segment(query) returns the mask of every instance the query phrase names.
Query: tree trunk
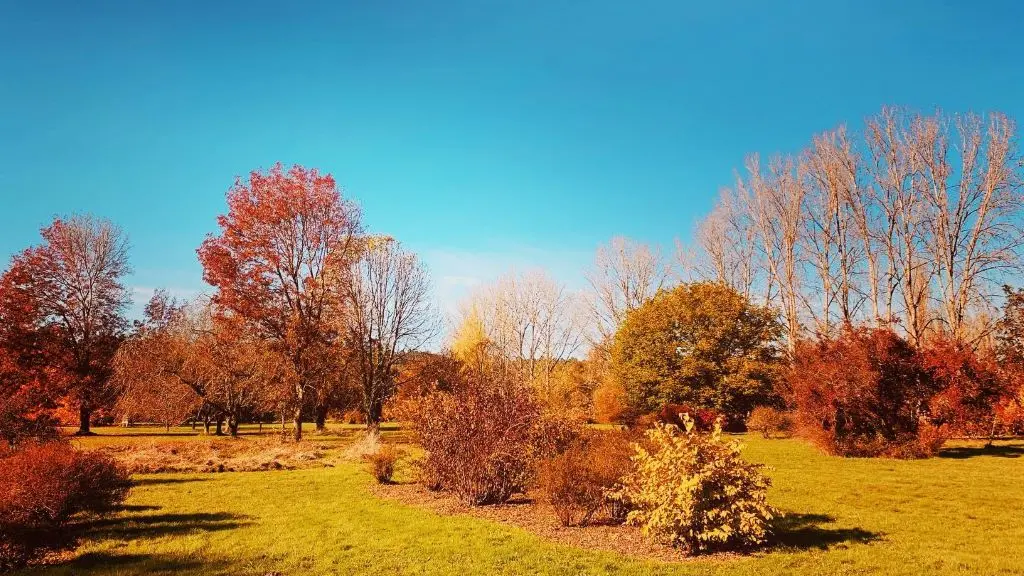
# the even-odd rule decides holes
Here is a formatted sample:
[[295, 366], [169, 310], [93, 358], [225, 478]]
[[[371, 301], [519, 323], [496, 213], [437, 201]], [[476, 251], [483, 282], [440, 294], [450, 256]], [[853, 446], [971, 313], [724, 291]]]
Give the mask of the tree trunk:
[[88, 435], [92, 434], [90, 428], [91, 409], [85, 401], [80, 402], [80, 412], [79, 410], [80, 424], [79, 429], [76, 433], [76, 435]]
[[378, 435], [379, 433], [382, 416], [382, 402], [376, 401], [370, 401], [366, 407], [366, 423], [367, 435]]
[[238, 437], [239, 422], [237, 417], [231, 416], [228, 420], [228, 425], [230, 436], [234, 437]]
[[204, 417], [204, 427], [205, 435], [209, 436], [210, 432], [210, 420], [208, 417]]
[[315, 428], [318, 433], [323, 432], [325, 429], [326, 418], [328, 410], [327, 410], [326, 406], [317, 406], [315, 413]]
[[218, 417], [216, 420], [215, 436], [223, 436], [223, 425], [224, 421], [223, 417]]
[[295, 442], [301, 441], [302, 437], [302, 407], [300, 402], [298, 406], [295, 410], [293, 422], [294, 422], [293, 437]]

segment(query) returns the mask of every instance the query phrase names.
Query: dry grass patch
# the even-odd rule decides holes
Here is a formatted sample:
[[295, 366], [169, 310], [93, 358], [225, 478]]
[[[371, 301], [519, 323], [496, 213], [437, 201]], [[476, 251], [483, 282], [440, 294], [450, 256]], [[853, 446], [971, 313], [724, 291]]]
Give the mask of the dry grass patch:
[[97, 449], [109, 454], [125, 466], [132, 474], [206, 472], [257, 471], [322, 467], [334, 465], [334, 458], [329, 454], [330, 445], [313, 441], [295, 443], [276, 438], [236, 438], [228, 439], [194, 440], [179, 442], [154, 442], [104, 446]]

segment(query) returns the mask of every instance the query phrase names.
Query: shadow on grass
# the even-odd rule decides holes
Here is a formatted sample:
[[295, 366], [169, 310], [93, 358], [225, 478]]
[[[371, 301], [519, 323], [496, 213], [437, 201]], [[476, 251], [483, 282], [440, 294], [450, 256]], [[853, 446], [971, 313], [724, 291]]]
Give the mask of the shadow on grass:
[[134, 479], [133, 482], [134, 486], [162, 485], [171, 484], [177, 484], [208, 481], [210, 478], [198, 477], [190, 477], [188, 478], [150, 478]]
[[161, 506], [143, 505], [127, 505], [123, 504], [117, 506], [112, 509], [112, 512], [138, 512], [153, 511], [161, 509]]
[[87, 520], [77, 525], [81, 538], [91, 540], [132, 540], [185, 534], [197, 532], [210, 532], [234, 529], [251, 524], [248, 517], [229, 513], [193, 513], [183, 514], [166, 513], [162, 514], [123, 515]]
[[121, 573], [131, 573], [164, 576], [181, 574], [220, 573], [228, 571], [230, 565], [227, 561], [210, 559], [184, 558], [158, 554], [116, 554], [105, 552], [89, 552], [69, 561], [60, 564], [61, 569], [75, 575], [97, 573], [109, 574], [112, 570]]
[[1003, 446], [995, 446], [961, 447], [943, 448], [938, 455], [941, 458], [956, 459], [965, 459], [982, 456], [990, 456], [1008, 458], [1018, 458], [1024, 455], [1024, 446], [1016, 445], [1007, 445]]
[[853, 543], [868, 543], [881, 539], [881, 534], [857, 528], [829, 528], [824, 526], [835, 522], [835, 518], [829, 515], [817, 514], [786, 513], [783, 517], [776, 520], [773, 524], [774, 532], [773, 547], [802, 550], [815, 549], [824, 550], [840, 544]]

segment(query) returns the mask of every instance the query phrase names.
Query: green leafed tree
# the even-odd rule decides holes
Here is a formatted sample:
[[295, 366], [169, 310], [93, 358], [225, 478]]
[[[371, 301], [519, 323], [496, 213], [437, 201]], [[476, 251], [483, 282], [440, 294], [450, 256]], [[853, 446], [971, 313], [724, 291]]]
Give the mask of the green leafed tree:
[[616, 334], [612, 354], [612, 371], [625, 390], [629, 410], [635, 415], [650, 413], [670, 402], [720, 410], [733, 422], [744, 418], [754, 406], [771, 400], [782, 357], [780, 342], [782, 327], [773, 309], [755, 305], [735, 290], [721, 283], [700, 282], [680, 285], [670, 290], [664, 290], [638, 308], [629, 312]]

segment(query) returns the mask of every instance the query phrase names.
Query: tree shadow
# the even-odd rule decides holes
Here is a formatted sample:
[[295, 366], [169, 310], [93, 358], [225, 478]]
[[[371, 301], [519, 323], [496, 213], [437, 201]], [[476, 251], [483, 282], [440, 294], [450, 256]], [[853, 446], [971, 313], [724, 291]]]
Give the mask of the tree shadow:
[[229, 572], [230, 563], [226, 561], [206, 558], [200, 559], [193, 556], [185, 558], [162, 554], [118, 554], [107, 552], [88, 552], [69, 561], [60, 563], [60, 568], [73, 575], [97, 573], [109, 573], [112, 569], [119, 573], [131, 573], [164, 576], [213, 572], [218, 573]]
[[156, 485], [177, 484], [193, 482], [199, 482], [208, 481], [210, 478], [196, 477], [191, 477], [187, 478], [151, 478], [133, 479], [133, 486], [139, 486]]
[[199, 531], [208, 532], [230, 530], [251, 524], [247, 516], [219, 512], [210, 513], [122, 515], [84, 520], [76, 525], [80, 538], [88, 540], [131, 540], [185, 534]]
[[942, 448], [938, 455], [941, 458], [954, 459], [967, 459], [982, 456], [990, 456], [1008, 458], [1018, 458], [1024, 455], [1024, 446], [1016, 445], [1006, 445], [1002, 446], [996, 446], [960, 447]]
[[120, 504], [111, 509], [112, 512], [136, 512], [153, 511], [161, 509], [161, 506], [143, 505], [132, 505]]
[[835, 518], [829, 515], [819, 514], [787, 513], [773, 522], [774, 537], [772, 547], [805, 550], [813, 549], [824, 550], [840, 544], [853, 543], [869, 543], [881, 539], [881, 534], [857, 528], [828, 528], [823, 525], [835, 523]]

